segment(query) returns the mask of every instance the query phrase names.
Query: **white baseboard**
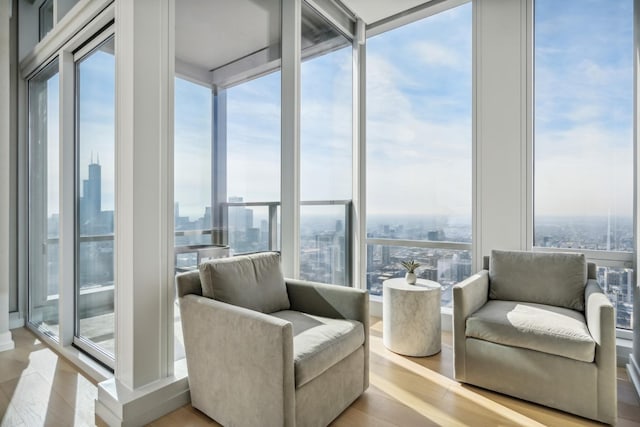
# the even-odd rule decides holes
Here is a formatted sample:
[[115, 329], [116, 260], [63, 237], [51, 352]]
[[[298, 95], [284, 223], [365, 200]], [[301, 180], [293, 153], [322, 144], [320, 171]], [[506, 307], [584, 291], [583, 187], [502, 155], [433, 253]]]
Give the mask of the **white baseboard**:
[[370, 316], [375, 317], [382, 318], [382, 297], [380, 296], [370, 296], [369, 311]]
[[629, 362], [626, 366], [628, 375], [633, 385], [637, 395], [640, 396], [640, 371], [632, 353], [629, 356]]
[[114, 378], [98, 383], [98, 397], [95, 403], [95, 414], [110, 427], [123, 427], [145, 425], [181, 407], [190, 402], [190, 397], [187, 376], [179, 378], [174, 377], [161, 380], [136, 390], [131, 390], [118, 383]]
[[11, 331], [7, 331], [3, 333], [0, 333], [0, 352], [1, 352], [14, 349], [15, 347], [14, 341], [13, 341]]
[[20, 328], [25, 326], [25, 319], [21, 315], [19, 312], [11, 312], [13, 313], [9, 313], [9, 329], [15, 329]]

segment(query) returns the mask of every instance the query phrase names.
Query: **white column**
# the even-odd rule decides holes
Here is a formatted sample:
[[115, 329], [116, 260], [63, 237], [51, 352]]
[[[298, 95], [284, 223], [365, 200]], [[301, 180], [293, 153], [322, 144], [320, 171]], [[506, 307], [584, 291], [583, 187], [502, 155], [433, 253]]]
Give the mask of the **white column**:
[[0, 6], [0, 351], [14, 349], [14, 344], [9, 327], [9, 302], [10, 272], [10, 221], [11, 215], [9, 209], [16, 208], [11, 201], [11, 189], [10, 185], [11, 179], [11, 143], [11, 108], [10, 69], [11, 65], [10, 48], [10, 37], [11, 1], [1, 1]]
[[286, 277], [299, 278], [299, 220], [300, 198], [300, 67], [301, 49], [301, 0], [282, 0], [282, 43], [281, 100], [282, 106], [281, 129], [281, 245], [283, 273]]
[[529, 173], [531, 169], [530, 146], [528, 142], [529, 126], [530, 81], [527, 72], [531, 65], [528, 58], [531, 43], [530, 16], [527, 0], [474, 0], [474, 197], [474, 240], [473, 249], [475, 270], [482, 267], [482, 256], [490, 254], [491, 249], [528, 249], [528, 219], [531, 213]]
[[144, 424], [188, 402], [187, 378], [175, 378], [173, 374], [173, 304], [174, 298], [173, 231], [173, 126], [174, 64], [174, 0], [116, 0], [115, 33], [116, 73], [116, 134], [115, 257], [116, 366], [114, 379], [99, 384], [96, 413], [110, 425], [139, 425]]

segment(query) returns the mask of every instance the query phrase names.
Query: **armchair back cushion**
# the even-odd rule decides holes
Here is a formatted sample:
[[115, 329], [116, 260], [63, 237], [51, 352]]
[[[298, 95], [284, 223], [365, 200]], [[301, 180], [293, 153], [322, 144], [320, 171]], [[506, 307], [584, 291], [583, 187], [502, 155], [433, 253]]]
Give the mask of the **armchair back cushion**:
[[200, 265], [199, 270], [203, 296], [234, 305], [266, 313], [290, 309], [290, 304], [280, 264], [280, 254], [273, 252], [267, 252], [229, 258], [214, 259]]
[[587, 281], [587, 263], [584, 254], [564, 253], [541, 253], [492, 250], [489, 267], [489, 299], [516, 301], [544, 304], [563, 307], [584, 312], [584, 294]]

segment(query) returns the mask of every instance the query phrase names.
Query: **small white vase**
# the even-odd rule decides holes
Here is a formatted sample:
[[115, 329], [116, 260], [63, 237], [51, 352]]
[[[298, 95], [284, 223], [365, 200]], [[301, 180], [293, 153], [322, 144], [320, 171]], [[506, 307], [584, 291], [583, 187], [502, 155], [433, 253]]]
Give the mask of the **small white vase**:
[[405, 279], [408, 284], [415, 285], [417, 280], [416, 274], [415, 273], [407, 272], [405, 276]]

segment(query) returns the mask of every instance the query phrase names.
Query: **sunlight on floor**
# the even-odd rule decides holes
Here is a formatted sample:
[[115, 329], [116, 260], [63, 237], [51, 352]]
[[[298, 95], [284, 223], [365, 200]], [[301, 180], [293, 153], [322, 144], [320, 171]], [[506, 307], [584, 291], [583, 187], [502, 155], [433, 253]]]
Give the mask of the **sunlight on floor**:
[[96, 424], [92, 404], [97, 396], [97, 387], [81, 374], [71, 364], [44, 345], [30, 333], [24, 330], [12, 330], [17, 349], [0, 354], [0, 425], [5, 426], [34, 426], [49, 425], [72, 426], [91, 426]]
[[[460, 383], [415, 362], [410, 358], [403, 357], [386, 349], [379, 338], [371, 338], [371, 353], [383, 358], [429, 382], [430, 383], [421, 383], [422, 391], [430, 389], [439, 391], [440, 399], [449, 391], [463, 398], [471, 404], [477, 405], [479, 411], [489, 411], [495, 413], [497, 419], [508, 421], [520, 425], [542, 426], [543, 425], [471, 390], [465, 389]], [[464, 425], [433, 405], [428, 403], [422, 396], [416, 396], [409, 391], [406, 386], [400, 387], [389, 381], [371, 372], [371, 383], [394, 398], [439, 424], [444, 425]]]

